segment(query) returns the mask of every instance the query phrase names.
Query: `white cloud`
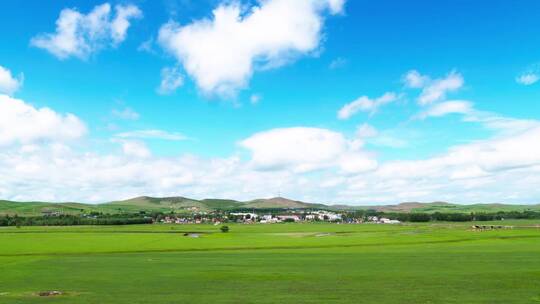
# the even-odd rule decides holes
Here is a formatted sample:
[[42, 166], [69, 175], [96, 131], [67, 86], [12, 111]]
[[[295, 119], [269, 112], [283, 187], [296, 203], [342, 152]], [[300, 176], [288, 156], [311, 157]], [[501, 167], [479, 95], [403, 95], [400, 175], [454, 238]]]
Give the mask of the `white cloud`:
[[256, 134], [242, 141], [239, 145], [251, 151], [252, 157], [251, 161], [255, 168], [266, 170], [279, 170], [288, 169], [298, 172], [307, 172], [320, 169], [335, 167], [348, 172], [357, 172], [371, 170], [377, 166], [377, 162], [366, 153], [360, 150], [358, 142], [347, 140], [342, 134], [325, 129], [301, 127], [274, 129]]
[[9, 69], [0, 66], [0, 94], [3, 94], [12, 95], [22, 87], [24, 79], [24, 75], [21, 73], [18, 77], [14, 77]]
[[274, 129], [254, 134], [241, 141], [238, 146], [245, 148], [247, 159], [236, 156], [213, 158], [184, 155], [162, 157], [153, 154], [142, 141], [149, 138], [180, 139], [179, 134], [153, 130], [139, 130], [112, 137], [112, 143], [118, 145], [108, 152], [100, 145], [93, 153], [92, 141], [72, 140], [81, 138], [87, 131], [80, 119], [70, 114], [60, 114], [48, 108], [36, 108], [23, 101], [3, 95], [0, 99], [0, 167], [9, 174], [0, 175], [0, 198], [20, 200], [85, 201], [106, 201], [142, 195], [163, 196], [182, 195], [195, 198], [216, 197], [247, 199], [277, 195], [279, 191], [292, 198], [316, 202], [364, 204], [443, 200], [462, 203], [485, 202], [538, 203], [540, 178], [540, 121], [516, 119], [474, 109], [447, 107], [453, 110], [442, 110], [436, 113], [461, 113], [465, 122], [480, 124], [494, 133], [490, 138], [453, 146], [435, 156], [413, 160], [377, 161], [376, 151], [367, 151], [363, 141], [374, 142], [386, 137], [408, 137], [402, 130], [378, 130], [366, 124], [359, 127], [356, 137], [348, 138], [339, 132], [326, 129], [302, 127]]
[[422, 75], [417, 71], [415, 70], [411, 70], [404, 76], [403, 81], [404, 81], [406, 86], [410, 88], [421, 88], [426, 85], [426, 83], [430, 81], [430, 79], [428, 76]]
[[138, 113], [134, 110], [131, 108], [127, 107], [121, 110], [115, 109], [112, 110], [112, 114], [116, 117], [126, 120], [136, 120], [140, 118], [140, 114]]
[[540, 76], [538, 74], [532, 73], [526, 73], [521, 75], [516, 78], [516, 82], [520, 84], [528, 86], [529, 85], [531, 85], [539, 81], [540, 80]]
[[162, 196], [181, 195], [197, 198], [216, 197], [247, 199], [277, 195], [278, 191], [292, 198], [318, 202], [365, 204], [444, 200], [455, 202], [495, 202], [536, 203], [540, 193], [540, 145], [536, 144], [540, 135], [540, 124], [530, 128], [480, 141], [453, 147], [438, 156], [417, 160], [386, 161], [377, 167], [375, 159], [365, 151], [359, 149], [361, 145], [346, 139], [342, 134], [330, 130], [311, 128], [276, 129], [255, 134], [239, 144], [247, 144], [252, 157], [250, 161], [244, 161], [238, 157], [206, 158], [189, 155], [170, 157], [154, 157], [144, 144], [118, 142], [124, 151], [119, 154], [97, 154], [89, 151], [81, 152], [66, 145], [41, 142], [0, 149], [0, 167], [11, 174], [0, 176], [0, 197], [21, 200], [86, 201], [106, 201], [142, 195]]
[[206, 94], [215, 94], [225, 97], [234, 96], [238, 90], [246, 87], [255, 70], [279, 67], [291, 61], [294, 57], [315, 51], [319, 47], [325, 11], [335, 14], [343, 12], [344, 0], [267, 0], [248, 8], [236, 2], [222, 4], [214, 10], [212, 19], [201, 19], [183, 26], [171, 20], [160, 28], [158, 40], [162, 47], [173, 55], [195, 81], [200, 89]]
[[110, 25], [111, 29], [111, 36], [114, 44], [120, 43], [124, 41], [126, 37], [127, 31], [130, 26], [130, 19], [140, 18], [142, 17], [142, 13], [138, 7], [134, 5], [129, 5], [125, 6], [121, 5], [116, 5], [116, 17], [112, 21]]
[[[489, 173], [493, 174], [518, 168], [529, 167], [540, 165], [540, 132], [540, 125], [519, 133], [501, 137], [495, 137], [491, 139], [453, 147], [448, 150], [445, 154], [428, 159], [415, 161], [396, 161], [387, 163], [382, 166], [378, 173], [382, 177], [398, 177], [407, 179], [424, 178], [435, 178], [457, 176], [461, 178], [465, 175], [483, 176]], [[475, 172], [479, 174], [470, 174]]]
[[166, 67], [161, 70], [161, 80], [160, 85], [158, 89], [158, 93], [164, 95], [170, 94], [174, 92], [178, 88], [182, 86], [184, 81], [183, 76], [178, 67]]
[[422, 88], [422, 92], [418, 98], [418, 103], [423, 106], [431, 104], [438, 101], [445, 100], [447, 93], [456, 91], [462, 87], [464, 83], [463, 77], [458, 73], [454, 71], [450, 72], [445, 78], [436, 79], [432, 79], [429, 77], [421, 74], [415, 70], [412, 70], [405, 75], [404, 78], [405, 85], [411, 88]]
[[453, 101], [448, 101], [437, 104], [431, 107], [427, 110], [419, 114], [418, 117], [422, 119], [430, 117], [439, 117], [444, 116], [450, 114], [469, 114], [474, 111], [472, 103], [468, 101], [462, 100], [451, 100]]
[[378, 108], [384, 105], [395, 101], [399, 99], [400, 97], [394, 93], [388, 92], [378, 98], [374, 99], [370, 99], [369, 97], [365, 96], [360, 97], [352, 102], [345, 105], [338, 111], [337, 118], [344, 120], [348, 119], [359, 111], [366, 112], [373, 114], [378, 110]]
[[127, 31], [130, 25], [130, 20], [142, 17], [142, 13], [139, 8], [133, 5], [115, 5], [115, 14], [114, 19], [111, 14], [111, 6], [108, 2], [95, 7], [92, 11], [85, 15], [74, 9], [63, 9], [60, 13], [60, 15], [56, 22], [56, 32], [40, 34], [31, 39], [31, 44], [36, 47], [44, 49], [60, 59], [65, 59], [73, 56], [82, 59], [86, 59], [92, 54], [108, 46], [115, 47], [125, 40]]
[[121, 138], [128, 138], [149, 139], [159, 139], [164, 140], [179, 141], [188, 139], [184, 134], [174, 132], [173, 133], [161, 130], [157, 130], [153, 129], [154, 130], [141, 130], [126, 132], [119, 133], [114, 136]]
[[64, 141], [76, 139], [82, 137], [86, 132], [86, 126], [79, 118], [72, 114], [59, 114], [48, 108], [36, 108], [28, 104], [21, 100], [12, 98], [6, 95], [0, 95], [0, 145], [9, 145], [17, 143], [21, 143], [25, 144], [34, 142], [45, 141]]

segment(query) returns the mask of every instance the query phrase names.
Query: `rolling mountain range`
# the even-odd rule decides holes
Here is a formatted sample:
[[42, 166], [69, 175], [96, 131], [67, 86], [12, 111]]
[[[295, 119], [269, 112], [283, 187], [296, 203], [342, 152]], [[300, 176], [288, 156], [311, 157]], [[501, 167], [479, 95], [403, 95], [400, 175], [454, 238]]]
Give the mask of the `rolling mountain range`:
[[93, 212], [112, 213], [133, 213], [142, 211], [151, 212], [155, 211], [160, 212], [206, 212], [218, 210], [230, 210], [251, 209], [255, 210], [266, 209], [316, 209], [339, 210], [365, 210], [370, 209], [385, 212], [461, 212], [465, 213], [476, 212], [521, 211], [531, 210], [540, 212], [540, 204], [536, 205], [483, 204], [464, 205], [441, 202], [426, 203], [408, 202], [395, 205], [362, 206], [315, 204], [278, 197], [267, 199], [257, 199], [249, 201], [240, 201], [225, 199], [205, 199], [199, 200], [183, 197], [156, 197], [142, 196], [135, 198], [98, 204], [87, 204], [72, 202], [61, 203], [41, 202], [20, 202], [0, 200], [0, 215], [35, 216], [50, 212], [59, 212], [63, 214], [79, 214]]

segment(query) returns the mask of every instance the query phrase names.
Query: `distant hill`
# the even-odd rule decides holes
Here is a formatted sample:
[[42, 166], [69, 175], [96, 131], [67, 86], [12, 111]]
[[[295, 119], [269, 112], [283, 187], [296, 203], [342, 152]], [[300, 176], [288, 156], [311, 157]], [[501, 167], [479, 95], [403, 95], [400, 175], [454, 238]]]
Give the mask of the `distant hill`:
[[40, 202], [19, 202], [0, 200], [0, 215], [25, 215], [23, 216], [39, 215], [50, 212], [59, 212], [63, 214], [79, 214], [83, 212], [90, 212], [99, 209], [98, 205], [94, 205], [75, 203], [62, 203]]
[[207, 205], [200, 201], [183, 197], [166, 197], [160, 198], [154, 197], [142, 196], [126, 200], [110, 202], [99, 205], [101, 207], [106, 209], [126, 212], [149, 211], [153, 211], [168, 212], [173, 211], [177, 212], [182, 211], [209, 211], [213, 209], [208, 207]]
[[[522, 205], [500, 204], [470, 204], [466, 205], [462, 204], [455, 204], [444, 202], [421, 203], [419, 202], [406, 202], [395, 205], [361, 206], [358, 207], [354, 206], [348, 208], [368, 210], [375, 210], [381, 212], [403, 212], [407, 213], [411, 212], [415, 213], [433, 213], [437, 212], [446, 213], [465, 213], [498, 212], [503, 211], [507, 212], [512, 211], [540, 211], [540, 204], [532, 205]], [[339, 209], [343, 209], [342, 204]]]
[[258, 199], [250, 201], [244, 203], [242, 207], [247, 208], [261, 209], [284, 208], [306, 209], [311, 208], [328, 208], [328, 206], [320, 204], [314, 204], [297, 201], [281, 197], [276, 197], [268, 199]]
[[333, 205], [316, 204], [277, 197], [266, 199], [257, 199], [245, 202], [227, 199], [219, 199], [215, 198], [199, 200], [183, 197], [156, 197], [143, 196], [120, 201], [116, 201], [99, 204], [85, 204], [72, 202], [62, 203], [40, 202], [19, 202], [0, 200], [0, 215], [36, 216], [52, 212], [59, 212], [63, 214], [77, 214], [93, 212], [98, 212], [114, 214], [119, 213], [134, 213], [142, 211], [149, 212], [172, 212], [179, 213], [208, 212], [216, 210], [255, 209], [318, 209], [341, 210], [375, 210], [381, 212], [424, 212], [428, 213], [441, 212], [445, 213], [454, 212], [458, 213], [512, 211], [525, 211], [529, 210], [540, 211], [540, 205], [479, 204], [465, 205], [442, 202], [423, 203], [417, 202], [407, 202], [394, 205], [365, 206]]

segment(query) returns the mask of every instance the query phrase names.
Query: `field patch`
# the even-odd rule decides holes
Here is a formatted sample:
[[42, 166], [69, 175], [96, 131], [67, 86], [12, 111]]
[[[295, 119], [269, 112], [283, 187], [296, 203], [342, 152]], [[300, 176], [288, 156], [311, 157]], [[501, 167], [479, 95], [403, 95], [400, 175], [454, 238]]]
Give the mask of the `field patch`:
[[[221, 233], [216, 227], [205, 225], [176, 226], [156, 225], [125, 227], [64, 227], [52, 229], [45, 227], [0, 230], [0, 303], [18, 304], [55, 303], [100, 304], [104, 303], [127, 304], [163, 304], [191, 302], [208, 303], [303, 303], [307, 304], [390, 303], [408, 303], [529, 304], [538, 302], [540, 281], [540, 231], [536, 229], [495, 230], [478, 233], [470, 230], [470, 223], [455, 225], [405, 225], [401, 226], [316, 224], [250, 225], [230, 225], [230, 233]], [[58, 295], [39, 296], [39, 292], [60, 291]]]

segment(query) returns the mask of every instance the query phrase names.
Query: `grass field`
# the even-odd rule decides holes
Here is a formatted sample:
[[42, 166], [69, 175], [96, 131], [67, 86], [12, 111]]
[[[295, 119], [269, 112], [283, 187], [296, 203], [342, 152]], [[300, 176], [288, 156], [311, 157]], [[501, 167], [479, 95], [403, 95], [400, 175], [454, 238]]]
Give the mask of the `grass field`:
[[[540, 221], [507, 221], [503, 225], [514, 225], [514, 229], [486, 231], [471, 231], [471, 223], [455, 224], [426, 224], [393, 226], [369, 224], [359, 225], [315, 224], [231, 225], [230, 233], [219, 233], [219, 227], [207, 225], [188, 225], [182, 226], [154, 225], [103, 227], [29, 227], [0, 229], [0, 303], [221, 303], [505, 303], [540, 303], [540, 229], [535, 227]], [[40, 297], [38, 292], [60, 290], [64, 295]]]

